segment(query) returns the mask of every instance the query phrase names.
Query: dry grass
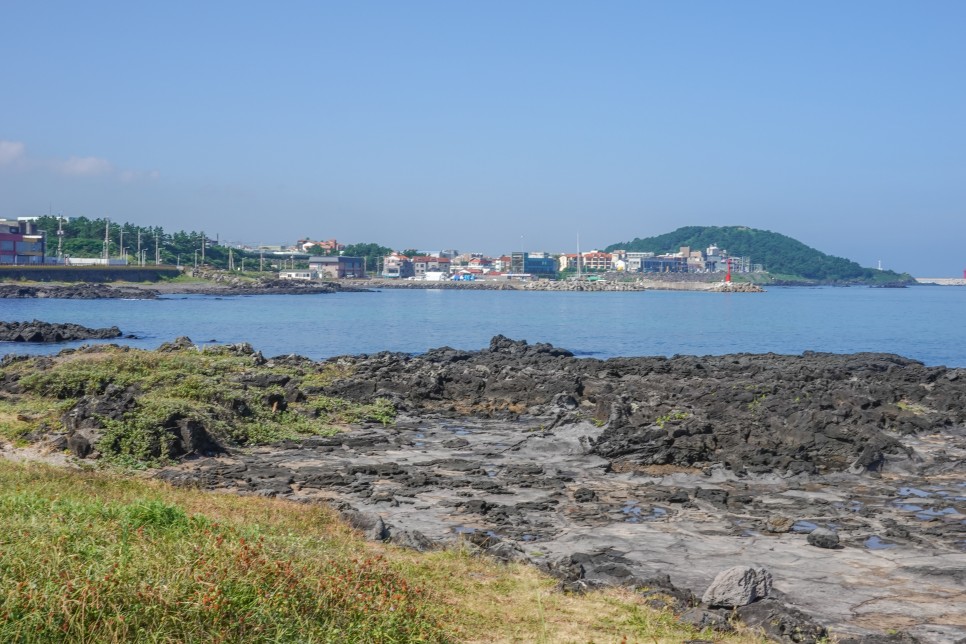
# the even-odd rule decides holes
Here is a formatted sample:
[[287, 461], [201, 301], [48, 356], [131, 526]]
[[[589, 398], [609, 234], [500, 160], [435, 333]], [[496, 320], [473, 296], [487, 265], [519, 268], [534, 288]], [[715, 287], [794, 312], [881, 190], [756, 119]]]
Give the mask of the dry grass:
[[669, 610], [658, 610], [646, 605], [644, 598], [631, 590], [615, 588], [582, 594], [563, 593], [557, 590], [557, 582], [531, 566], [520, 564], [501, 564], [458, 548], [425, 554], [397, 551], [393, 558], [408, 577], [418, 580], [429, 588], [446, 588], [444, 601], [450, 607], [451, 625], [459, 641], [473, 643], [534, 643], [553, 644], [682, 642], [691, 639], [705, 639], [717, 642], [741, 643], [762, 642], [757, 636], [744, 632], [726, 636], [708, 631], [699, 631], [681, 624]]
[[722, 636], [681, 626], [670, 612], [651, 610], [635, 592], [616, 589], [579, 595], [558, 593], [554, 582], [527, 565], [506, 565], [457, 549], [421, 554], [387, 545], [366, 543], [326, 508], [283, 501], [171, 488], [153, 480], [0, 461], [0, 640], [9, 641], [155, 641], [508, 642], [680, 642], [697, 637], [720, 642], [759, 642], [749, 635]]

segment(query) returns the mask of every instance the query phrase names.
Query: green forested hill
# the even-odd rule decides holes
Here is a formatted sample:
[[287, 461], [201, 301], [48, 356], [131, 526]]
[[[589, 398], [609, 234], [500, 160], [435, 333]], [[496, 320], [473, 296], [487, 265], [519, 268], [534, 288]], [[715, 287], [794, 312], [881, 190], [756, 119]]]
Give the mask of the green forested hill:
[[908, 276], [889, 271], [864, 268], [850, 260], [825, 254], [785, 235], [768, 231], [738, 226], [687, 226], [663, 235], [614, 244], [605, 249], [608, 253], [618, 249], [633, 251], [660, 253], [677, 252], [683, 245], [702, 250], [713, 244], [727, 251], [730, 256], [748, 256], [753, 263], [763, 265], [765, 270], [773, 274], [796, 277], [824, 282], [859, 281], [905, 281]]

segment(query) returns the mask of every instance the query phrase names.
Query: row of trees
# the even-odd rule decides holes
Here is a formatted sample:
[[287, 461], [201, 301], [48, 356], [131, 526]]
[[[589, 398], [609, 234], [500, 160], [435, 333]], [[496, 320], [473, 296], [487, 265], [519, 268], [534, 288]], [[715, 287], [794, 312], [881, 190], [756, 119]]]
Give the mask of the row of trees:
[[129, 223], [112, 222], [104, 218], [90, 219], [83, 216], [64, 221], [52, 216], [43, 216], [36, 221], [37, 227], [46, 232], [48, 256], [55, 257], [58, 251], [58, 230], [63, 230], [60, 248], [62, 255], [70, 257], [103, 257], [105, 253], [105, 236], [107, 257], [116, 258], [123, 257], [134, 263], [144, 262], [149, 264], [153, 263], [191, 265], [197, 263], [227, 269], [231, 263], [240, 269], [244, 260], [246, 270], [259, 270], [263, 263], [258, 253], [226, 248], [212, 243], [203, 232], [191, 231], [168, 233], [160, 226], [140, 226]]
[[[163, 264], [193, 265], [197, 263], [224, 269], [231, 267], [253, 271], [274, 269], [272, 264], [288, 265], [288, 260], [280, 261], [276, 258], [265, 258], [258, 252], [225, 247], [212, 242], [202, 231], [180, 231], [169, 233], [159, 226], [140, 226], [129, 223], [112, 222], [104, 218], [89, 219], [83, 216], [64, 221], [52, 216], [43, 216], [36, 221], [37, 227], [46, 232], [48, 257], [56, 257], [58, 250], [58, 229], [62, 226], [61, 254], [71, 257], [103, 257], [105, 250], [105, 231], [107, 238], [107, 253], [110, 258], [126, 257], [132, 263], [139, 263], [138, 251], [146, 263], [153, 265], [157, 259]], [[341, 254], [348, 256], [365, 258], [367, 272], [373, 273], [378, 270], [382, 258], [391, 253], [392, 249], [373, 243], [347, 245]], [[307, 262], [295, 260], [292, 267], [305, 267]]]

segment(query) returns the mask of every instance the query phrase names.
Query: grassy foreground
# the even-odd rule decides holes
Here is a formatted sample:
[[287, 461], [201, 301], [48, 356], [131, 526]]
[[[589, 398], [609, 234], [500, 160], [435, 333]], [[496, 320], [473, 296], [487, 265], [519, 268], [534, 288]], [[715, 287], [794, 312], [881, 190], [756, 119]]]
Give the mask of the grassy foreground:
[[39, 642], [182, 642], [187, 641], [384, 642], [682, 642], [695, 637], [732, 642], [758, 641], [750, 636], [720, 637], [683, 628], [670, 613], [647, 609], [638, 595], [618, 590], [576, 596], [555, 592], [555, 584], [530, 567], [502, 565], [457, 549], [421, 554], [363, 541], [325, 508], [269, 499], [175, 489], [158, 482], [105, 473], [61, 469], [39, 464], [17, 464], [0, 459], [0, 641]]

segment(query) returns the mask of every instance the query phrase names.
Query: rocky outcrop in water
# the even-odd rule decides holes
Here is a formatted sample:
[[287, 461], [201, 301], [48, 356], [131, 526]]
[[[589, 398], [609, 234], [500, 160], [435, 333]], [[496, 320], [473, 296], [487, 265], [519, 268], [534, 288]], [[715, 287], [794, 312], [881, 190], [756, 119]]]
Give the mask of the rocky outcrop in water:
[[187, 293], [226, 296], [249, 295], [282, 295], [327, 294], [342, 292], [363, 292], [368, 290], [365, 283], [358, 285], [347, 280], [334, 281], [278, 279], [274, 277], [254, 279], [242, 278], [225, 271], [199, 270], [189, 270], [188, 274], [193, 277], [204, 279], [206, 283], [185, 283], [165, 286], [163, 291], [171, 293]]
[[119, 327], [101, 328], [90, 328], [70, 323], [49, 323], [35, 320], [31, 322], [0, 322], [0, 341], [15, 342], [45, 343], [92, 339], [110, 339], [123, 336]]
[[67, 299], [155, 299], [158, 293], [154, 290], [135, 287], [119, 287], [93, 283], [83, 283], [60, 285], [39, 284], [35, 285], [4, 284], [0, 283], [0, 299], [7, 298], [44, 298]]

